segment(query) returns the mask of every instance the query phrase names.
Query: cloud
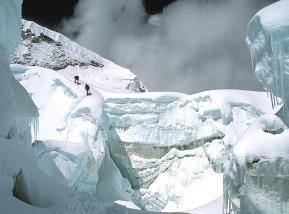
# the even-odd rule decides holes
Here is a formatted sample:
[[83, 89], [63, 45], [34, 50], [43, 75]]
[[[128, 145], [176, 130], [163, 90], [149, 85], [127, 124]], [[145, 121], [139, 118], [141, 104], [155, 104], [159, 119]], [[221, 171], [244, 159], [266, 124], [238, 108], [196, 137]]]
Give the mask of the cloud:
[[221, 0], [217, 1], [193, 0], [180, 0], [170, 4], [160, 15], [149, 17], [145, 12], [141, 0], [80, 0], [76, 8], [74, 17], [63, 22], [63, 27], [62, 31], [74, 38], [80, 44], [123, 66], [132, 70], [144, 83], [152, 91], [177, 91], [191, 93], [206, 90], [224, 88], [247, 89], [252, 90], [261, 89], [251, 70], [251, 63], [245, 41], [246, 25], [255, 12], [268, 3], [264, 1], [257, 3], [253, 0]]

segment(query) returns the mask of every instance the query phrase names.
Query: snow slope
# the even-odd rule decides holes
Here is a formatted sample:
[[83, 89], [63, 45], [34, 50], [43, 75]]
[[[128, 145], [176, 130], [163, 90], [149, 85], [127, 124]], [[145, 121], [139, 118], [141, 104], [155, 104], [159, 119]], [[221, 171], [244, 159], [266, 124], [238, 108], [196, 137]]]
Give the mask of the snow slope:
[[[100, 199], [103, 205], [110, 205], [116, 201], [138, 209], [131, 201], [131, 191], [129, 182], [123, 178], [115, 164], [110, 158], [108, 149], [102, 140], [99, 124], [99, 120], [102, 114], [103, 95], [109, 93], [133, 93], [145, 90], [138, 78], [128, 70], [120, 67], [90, 51], [79, 46], [62, 35], [42, 27], [32, 22], [22, 20], [22, 41], [12, 58], [12, 62], [19, 62], [10, 66], [15, 77], [27, 90], [37, 106], [40, 113], [38, 139], [33, 145], [38, 159], [38, 166], [49, 176], [57, 180], [61, 183], [78, 191], [91, 195], [96, 199]], [[87, 83], [91, 86], [91, 96], [87, 96], [83, 86]], [[80, 76], [80, 84], [74, 84], [74, 75]], [[108, 194], [104, 194], [104, 190], [109, 190]]]
[[[33, 66], [28, 66], [12, 64], [11, 68], [15, 77], [27, 90], [37, 106], [40, 114], [39, 123], [38, 141], [33, 144], [39, 159], [39, 166], [48, 175], [60, 181], [68, 187], [72, 187], [82, 192], [103, 195], [100, 184], [97, 187], [99, 175], [103, 179], [108, 180], [116, 185], [120, 182], [119, 186], [111, 189], [109, 197], [100, 197], [105, 202], [112, 203], [117, 200], [130, 200], [130, 186], [127, 181], [123, 178], [114, 164], [109, 157], [109, 153], [103, 140], [100, 130], [100, 123], [102, 112], [103, 99], [101, 94], [93, 88], [90, 89], [91, 96], [87, 96], [82, 84], [76, 84], [72, 81], [58, 72], [49, 69]], [[115, 172], [103, 172], [104, 165], [105, 165]]]
[[46, 68], [58, 71], [72, 80], [75, 75], [79, 75], [81, 80], [85, 82], [98, 87], [102, 89], [117, 92], [142, 92], [146, 90], [138, 78], [131, 72], [127, 69], [121, 67], [91, 51], [80, 46], [61, 34], [50, 30], [30, 21], [22, 20], [22, 39], [18, 48], [12, 57], [11, 62], [13, 64], [19, 64]]

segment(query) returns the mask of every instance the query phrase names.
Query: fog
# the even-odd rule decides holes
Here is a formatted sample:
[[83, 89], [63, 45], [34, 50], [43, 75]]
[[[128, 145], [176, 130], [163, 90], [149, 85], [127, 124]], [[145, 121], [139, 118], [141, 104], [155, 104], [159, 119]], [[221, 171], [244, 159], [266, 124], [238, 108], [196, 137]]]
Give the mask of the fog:
[[257, 90], [262, 90], [253, 73], [249, 54], [245, 42], [246, 27], [249, 20], [257, 11], [268, 3], [267, 1], [241, 0], [222, 0], [218, 1], [198, 0], [180, 0], [171, 4], [164, 9], [162, 13], [154, 16], [147, 16], [141, 0], [80, 0], [75, 10], [74, 17], [64, 21], [61, 30], [82, 45], [115, 62], [120, 65], [128, 68], [138, 75], [146, 87], [151, 91], [176, 91], [188, 93], [192, 93], [206, 90], [226, 88]]

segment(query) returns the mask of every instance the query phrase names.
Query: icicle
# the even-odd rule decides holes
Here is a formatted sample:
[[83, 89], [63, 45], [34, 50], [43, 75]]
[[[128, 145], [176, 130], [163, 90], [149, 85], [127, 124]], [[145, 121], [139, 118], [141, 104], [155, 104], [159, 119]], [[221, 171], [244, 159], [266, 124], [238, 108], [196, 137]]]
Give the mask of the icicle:
[[274, 110], [276, 105], [275, 104], [275, 96], [272, 92], [272, 102], [273, 108]]
[[31, 138], [32, 142], [31, 143], [35, 142], [36, 141], [38, 137], [39, 125], [39, 118], [37, 117], [35, 118], [33, 118], [30, 126], [31, 128]]
[[[287, 112], [287, 106], [285, 104], [285, 100], [284, 83], [284, 74], [285, 68], [283, 56], [284, 54], [283, 55], [283, 50], [279, 48], [279, 52], [278, 52], [280, 60], [280, 75], [281, 91], [281, 98], [283, 102], [283, 114], [285, 118], [287, 116], [285, 116]], [[280, 47], [280, 44], [279, 45]]]
[[276, 96], [274, 96], [275, 102], [275, 107], [278, 107], [278, 97]]
[[269, 92], [270, 96], [271, 104], [273, 110], [274, 108], [273, 100], [273, 96], [272, 92]]

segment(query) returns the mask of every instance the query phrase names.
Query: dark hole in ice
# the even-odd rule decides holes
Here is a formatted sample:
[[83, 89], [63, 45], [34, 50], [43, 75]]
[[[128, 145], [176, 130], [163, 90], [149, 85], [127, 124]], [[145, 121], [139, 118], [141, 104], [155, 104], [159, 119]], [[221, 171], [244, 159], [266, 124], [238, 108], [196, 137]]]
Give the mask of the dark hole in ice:
[[20, 171], [14, 178], [13, 196], [18, 199], [26, 203], [31, 204], [31, 203], [27, 194], [27, 189], [23, 175], [22, 171], [20, 169]]
[[269, 129], [264, 130], [264, 132], [269, 133], [274, 135], [279, 134], [281, 134], [284, 130], [285, 129], [281, 128], [277, 130], [267, 130]]

